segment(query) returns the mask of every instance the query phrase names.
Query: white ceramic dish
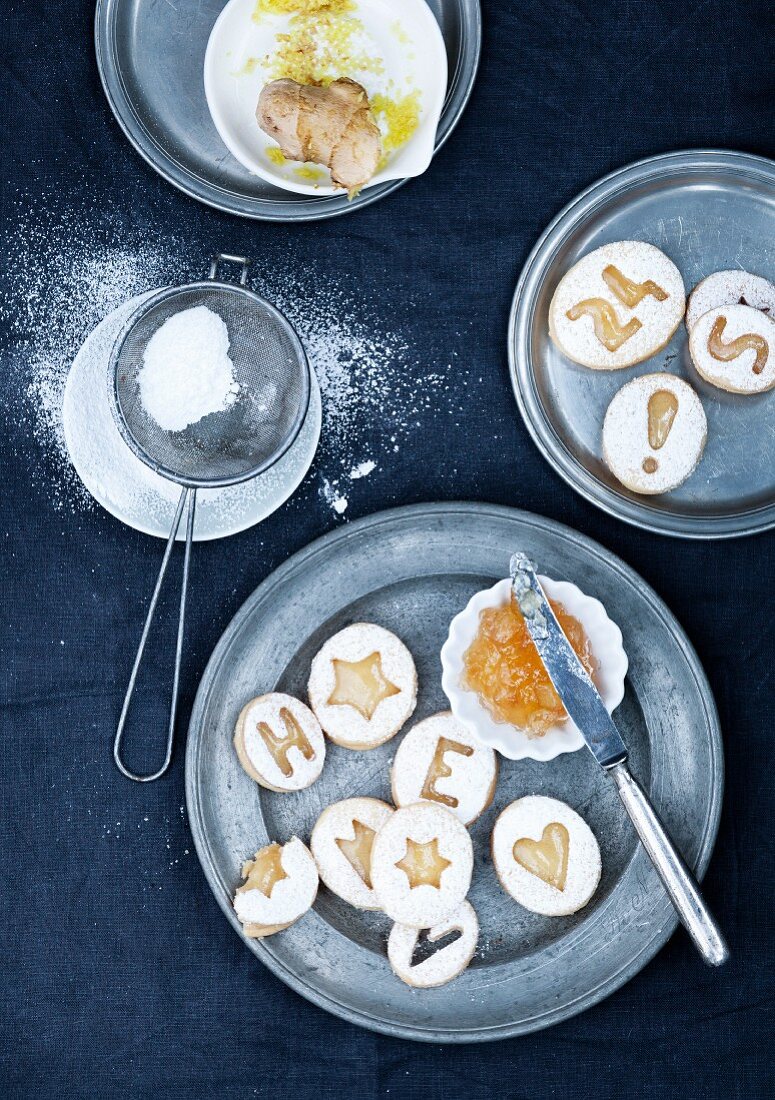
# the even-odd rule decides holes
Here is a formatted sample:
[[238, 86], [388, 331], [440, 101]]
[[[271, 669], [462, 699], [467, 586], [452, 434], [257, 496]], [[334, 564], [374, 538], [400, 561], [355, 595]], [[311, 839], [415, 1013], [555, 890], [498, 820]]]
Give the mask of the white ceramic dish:
[[[477, 593], [451, 622], [447, 640], [441, 651], [442, 686], [454, 714], [483, 742], [513, 761], [527, 758], [539, 761], [549, 761], [564, 753], [576, 751], [585, 745], [582, 733], [571, 719], [550, 728], [543, 737], [529, 739], [525, 732], [507, 723], [497, 722], [483, 706], [475, 693], [462, 687], [463, 657], [478, 631], [480, 613], [487, 608], [504, 606], [511, 599], [511, 581], [505, 578], [489, 589]], [[581, 622], [597, 664], [593, 679], [609, 714], [622, 702], [628, 663], [620, 629], [608, 616], [602, 602], [586, 595], [574, 584], [541, 576], [540, 580], [548, 597], [563, 604], [567, 612]]]
[[[65, 389], [62, 414], [65, 439], [76, 472], [91, 495], [117, 519], [141, 532], [167, 539], [181, 489], [152, 471], [136, 458], [121, 438], [108, 403], [105, 374], [114, 340], [138, 305], [156, 291], [151, 291], [128, 300], [106, 318], [90, 333], [72, 364]], [[272, 514], [292, 495], [307, 473], [315, 455], [321, 428], [321, 401], [318, 384], [313, 371], [309, 410], [296, 442], [270, 470], [241, 485], [198, 492], [194, 539], [200, 541], [225, 537], [246, 530]], [[182, 529], [179, 538], [186, 537]]]
[[[279, 146], [260, 130], [254, 114], [262, 87], [273, 78], [262, 61], [276, 52], [278, 34], [287, 33], [291, 16], [262, 15], [259, 21], [252, 19], [256, 0], [232, 0], [221, 13], [212, 30], [205, 55], [204, 76], [205, 92], [210, 114], [224, 144], [243, 166], [268, 182], [298, 194], [323, 196], [343, 193], [332, 185], [329, 171], [321, 166], [312, 180], [299, 177], [300, 163], [275, 164], [268, 153]], [[368, 45], [364, 49], [370, 56], [383, 59], [384, 74], [354, 71], [334, 74], [357, 79], [371, 96], [387, 90], [387, 80], [393, 80], [392, 96], [402, 96], [417, 90], [420, 95], [420, 124], [406, 144], [392, 153], [387, 163], [365, 187], [423, 174], [433, 157], [436, 133], [447, 89], [447, 55], [440, 27], [425, 0], [357, 0], [352, 14], [362, 22]]]

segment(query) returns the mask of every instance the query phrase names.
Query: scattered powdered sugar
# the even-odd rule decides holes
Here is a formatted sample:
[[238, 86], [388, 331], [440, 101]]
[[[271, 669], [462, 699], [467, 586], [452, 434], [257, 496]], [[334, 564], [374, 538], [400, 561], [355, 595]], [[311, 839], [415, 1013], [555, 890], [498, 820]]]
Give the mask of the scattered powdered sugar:
[[[20, 199], [8, 218], [1, 242], [6, 256], [6, 275], [0, 288], [0, 323], [4, 328], [3, 371], [0, 380], [1, 411], [13, 437], [7, 441], [30, 459], [31, 476], [41, 482], [57, 510], [90, 509], [95, 505], [71, 466], [62, 425], [62, 403], [69, 367], [86, 337], [101, 320], [136, 294], [169, 285], [180, 285], [201, 278], [205, 245], [145, 226], [132, 233], [123, 215], [112, 208], [95, 210], [51, 195], [34, 201]], [[336, 515], [343, 516], [359, 481], [377, 470], [389, 474], [389, 456], [397, 453], [440, 402], [459, 401], [448, 381], [452, 361], [436, 371], [418, 363], [412, 352], [412, 337], [387, 325], [374, 302], [329, 276], [323, 277], [311, 261], [285, 249], [274, 263], [263, 256], [251, 281], [252, 288], [278, 306], [295, 326], [319, 381], [323, 408], [323, 428], [315, 469], [322, 497]], [[466, 387], [466, 373], [455, 363], [455, 387]]]
[[219, 315], [207, 307], [201, 305], [172, 314], [154, 333], [145, 348], [142, 367], [136, 376], [143, 407], [161, 428], [170, 432], [181, 431], [208, 415], [223, 411], [236, 400], [239, 390], [229, 352], [230, 342], [227, 326]]

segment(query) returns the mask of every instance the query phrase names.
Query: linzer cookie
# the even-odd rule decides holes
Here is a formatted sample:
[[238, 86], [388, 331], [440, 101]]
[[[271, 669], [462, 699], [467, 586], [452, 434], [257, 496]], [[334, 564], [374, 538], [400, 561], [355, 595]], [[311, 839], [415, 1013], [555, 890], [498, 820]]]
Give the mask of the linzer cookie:
[[491, 803], [497, 779], [498, 767], [494, 750], [479, 743], [449, 711], [431, 716], [414, 726], [405, 736], [396, 754], [391, 771], [393, 798], [397, 806], [406, 806], [422, 800], [435, 802], [449, 808], [466, 826], [474, 821]]
[[547, 916], [569, 915], [584, 907], [595, 892], [601, 876], [600, 851], [594, 835], [584, 820], [564, 802], [541, 796], [528, 796], [511, 803], [498, 817], [492, 835], [493, 862], [500, 882], [506, 892], [528, 910]]
[[663, 252], [649, 244], [637, 241], [623, 241], [606, 245], [583, 257], [563, 277], [554, 293], [549, 312], [549, 330], [552, 340], [569, 359], [593, 369], [620, 369], [648, 359], [667, 344], [683, 318], [685, 306], [684, 284], [678, 268]]
[[449, 809], [430, 802], [422, 802], [395, 811], [374, 839], [371, 854], [371, 875], [373, 888], [383, 910], [395, 922], [414, 928], [430, 928], [454, 914], [464, 900], [470, 885], [473, 866], [473, 847], [468, 831]]
[[700, 399], [692, 388], [676, 376], [664, 373], [643, 375], [626, 384], [614, 397], [609, 406], [604, 420], [602, 436], [604, 458], [610, 470], [621, 483], [634, 492], [642, 494], [659, 494], [675, 488], [688, 478], [696, 467], [703, 453], [707, 436], [707, 420]]
[[311, 836], [310, 845], [321, 879], [331, 891], [356, 908], [367, 910], [377, 910], [381, 907], [372, 888], [371, 873], [371, 851], [376, 834], [393, 814], [393, 807], [375, 798], [357, 797], [337, 802], [325, 809], [314, 826]]
[[339, 632], [326, 643], [313, 660], [308, 687], [310, 704], [327, 736], [337, 744], [352, 749], [367, 750], [385, 743], [397, 733], [414, 711], [417, 691], [417, 675], [412, 655], [400, 639], [386, 629], [373, 624], [356, 623]]
[[424, 932], [395, 923], [388, 938], [388, 959], [393, 970], [399, 978], [407, 984], [416, 988], [431, 988], [443, 985], [460, 975], [467, 967], [475, 953], [479, 931], [477, 915], [469, 902], [465, 901], [453, 915]]
[[297, 699], [281, 693], [273, 693], [258, 697], [247, 704], [240, 713], [236, 726], [234, 742], [239, 760], [247, 774], [263, 787], [278, 792], [296, 791], [309, 787], [320, 775], [325, 761], [325, 741], [320, 725], [312, 711]]
[[703, 279], [694, 289], [689, 297], [686, 314], [686, 326], [690, 332], [701, 316], [711, 310], [738, 304], [746, 305], [763, 312], [771, 319], [775, 321], [775, 285], [763, 277], [740, 270], [718, 271]]
[[771, 390], [775, 384], [775, 323], [765, 313], [750, 306], [740, 304], [711, 309], [698, 319], [690, 333], [690, 352], [695, 368], [704, 379], [716, 387], [735, 393], [752, 395]]
[[258, 851], [253, 860], [249, 860], [243, 865], [242, 876], [246, 881], [237, 889], [234, 900], [234, 908], [246, 935], [252, 938], [262, 938], [287, 928], [307, 912], [315, 902], [318, 886], [318, 874], [314, 859], [308, 849], [299, 839], [294, 837], [284, 845], [272, 843]]

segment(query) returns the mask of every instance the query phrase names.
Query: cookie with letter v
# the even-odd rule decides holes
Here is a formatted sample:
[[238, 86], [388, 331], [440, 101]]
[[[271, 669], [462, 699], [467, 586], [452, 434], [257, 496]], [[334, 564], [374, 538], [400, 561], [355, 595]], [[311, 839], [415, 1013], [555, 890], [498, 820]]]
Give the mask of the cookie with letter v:
[[463, 901], [462, 905], [451, 917], [424, 931], [396, 924], [392, 928], [388, 941], [388, 959], [395, 974], [408, 985], [424, 989], [437, 987], [445, 984], [457, 977], [467, 968], [475, 952], [479, 933], [479, 925], [475, 911], [468, 901]]
[[478, 742], [463, 724], [449, 712], [442, 712], [420, 722], [407, 733], [398, 749], [391, 770], [392, 793], [396, 806], [406, 806], [419, 801], [436, 802], [451, 810], [465, 825], [471, 824], [491, 803], [497, 779], [498, 769], [497, 758], [493, 749]]
[[298, 791], [311, 786], [322, 772], [325, 759], [325, 740], [320, 726], [313, 712], [296, 698], [280, 693], [271, 693], [252, 700], [241, 711], [235, 729], [234, 744], [240, 763], [248, 775], [263, 787], [279, 793]]

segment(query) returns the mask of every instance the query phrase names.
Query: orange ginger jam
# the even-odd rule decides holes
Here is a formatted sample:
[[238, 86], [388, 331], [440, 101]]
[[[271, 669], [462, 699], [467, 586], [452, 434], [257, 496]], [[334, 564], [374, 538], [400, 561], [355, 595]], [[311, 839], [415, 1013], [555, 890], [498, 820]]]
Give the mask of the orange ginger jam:
[[[529, 738], [542, 737], [552, 725], [567, 720], [567, 713], [545, 669], [513, 597], [507, 605], [482, 610], [477, 634], [464, 656], [464, 687], [477, 693], [480, 700], [496, 721], [505, 722], [525, 731]], [[568, 614], [562, 604], [551, 600], [550, 604], [567, 638], [589, 674], [593, 675], [595, 663], [587, 637], [579, 621]]]

